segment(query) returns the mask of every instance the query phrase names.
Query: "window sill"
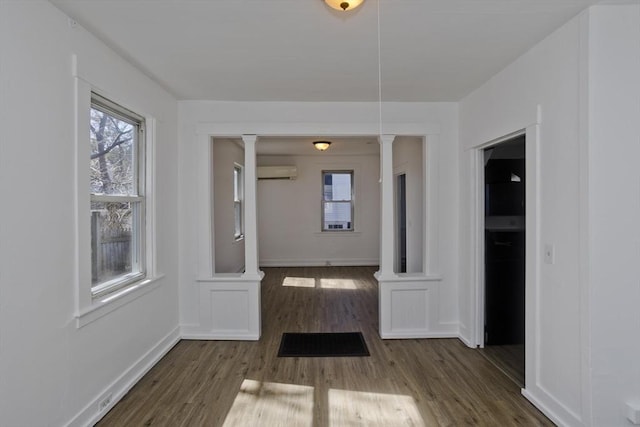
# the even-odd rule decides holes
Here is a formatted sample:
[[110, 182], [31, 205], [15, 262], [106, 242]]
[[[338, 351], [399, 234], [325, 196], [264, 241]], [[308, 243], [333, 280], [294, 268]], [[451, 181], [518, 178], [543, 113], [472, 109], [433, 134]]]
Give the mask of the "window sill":
[[320, 231], [314, 232], [315, 235], [320, 236], [359, 236], [363, 233], [359, 231], [337, 230], [333, 230], [335, 231]]
[[80, 328], [100, 318], [129, 303], [155, 289], [159, 286], [164, 275], [160, 275], [144, 279], [110, 294], [99, 297], [94, 299], [91, 305], [81, 310], [75, 315], [76, 321], [76, 327]]

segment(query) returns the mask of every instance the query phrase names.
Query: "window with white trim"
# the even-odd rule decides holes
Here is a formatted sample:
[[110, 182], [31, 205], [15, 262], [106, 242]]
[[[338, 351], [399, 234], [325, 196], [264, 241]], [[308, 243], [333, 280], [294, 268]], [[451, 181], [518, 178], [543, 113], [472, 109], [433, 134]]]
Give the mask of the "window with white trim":
[[244, 234], [243, 227], [243, 170], [242, 166], [236, 164], [234, 167], [233, 175], [234, 193], [234, 238], [238, 240], [242, 239]]
[[354, 174], [352, 170], [349, 171], [322, 171], [322, 231], [353, 231], [354, 204], [353, 189], [353, 178]]
[[142, 279], [146, 276], [145, 263], [145, 209], [144, 118], [99, 95], [92, 93], [91, 98], [89, 139], [90, 147], [90, 178], [89, 189], [90, 193], [91, 275], [91, 293], [94, 298], [110, 293]]

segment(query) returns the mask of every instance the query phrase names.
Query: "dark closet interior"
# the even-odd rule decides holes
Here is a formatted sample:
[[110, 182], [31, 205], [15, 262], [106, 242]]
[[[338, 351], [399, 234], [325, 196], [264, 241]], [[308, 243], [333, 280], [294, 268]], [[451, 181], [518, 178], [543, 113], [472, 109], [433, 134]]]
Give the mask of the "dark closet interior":
[[510, 371], [515, 380], [524, 386], [525, 301], [525, 142], [524, 135], [485, 150], [485, 347], [505, 371]]

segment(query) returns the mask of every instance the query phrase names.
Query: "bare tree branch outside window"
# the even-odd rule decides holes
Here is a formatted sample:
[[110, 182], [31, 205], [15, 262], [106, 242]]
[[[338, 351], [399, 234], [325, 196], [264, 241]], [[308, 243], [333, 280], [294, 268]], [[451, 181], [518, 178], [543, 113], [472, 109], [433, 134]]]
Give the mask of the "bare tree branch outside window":
[[94, 285], [111, 281], [115, 278], [134, 272], [134, 265], [137, 259], [134, 253], [134, 242], [139, 240], [134, 229], [138, 227], [136, 217], [140, 211], [141, 203], [138, 191], [137, 141], [139, 125], [120, 118], [118, 114], [111, 114], [108, 109], [96, 104], [91, 107], [89, 132], [90, 140], [90, 182], [92, 226], [91, 234], [92, 240], [92, 281]]

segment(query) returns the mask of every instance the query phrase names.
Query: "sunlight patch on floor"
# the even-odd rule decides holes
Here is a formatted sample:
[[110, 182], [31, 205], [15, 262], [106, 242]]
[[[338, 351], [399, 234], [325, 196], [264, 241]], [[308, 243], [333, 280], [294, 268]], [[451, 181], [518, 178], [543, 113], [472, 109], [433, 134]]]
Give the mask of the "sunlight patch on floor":
[[324, 289], [357, 289], [355, 281], [351, 279], [329, 279], [321, 278], [320, 281], [320, 287]]
[[224, 422], [224, 426], [313, 426], [313, 407], [314, 387], [270, 382], [263, 382], [245, 379]]
[[330, 427], [368, 426], [426, 426], [413, 397], [405, 395], [387, 394], [330, 389], [328, 394]]
[[283, 281], [282, 286], [289, 287], [296, 287], [315, 288], [315, 279], [313, 278], [300, 277], [296, 277], [286, 276]]
[[331, 289], [354, 290], [358, 289], [356, 282], [352, 279], [328, 278], [317, 279], [306, 277], [298, 277], [288, 276], [283, 279], [282, 286], [285, 287], [291, 287], [314, 288], [317, 286], [323, 289]]

